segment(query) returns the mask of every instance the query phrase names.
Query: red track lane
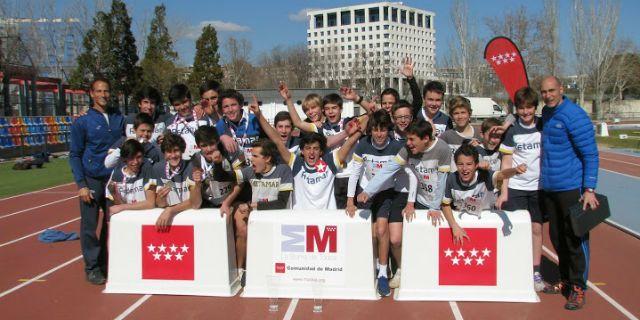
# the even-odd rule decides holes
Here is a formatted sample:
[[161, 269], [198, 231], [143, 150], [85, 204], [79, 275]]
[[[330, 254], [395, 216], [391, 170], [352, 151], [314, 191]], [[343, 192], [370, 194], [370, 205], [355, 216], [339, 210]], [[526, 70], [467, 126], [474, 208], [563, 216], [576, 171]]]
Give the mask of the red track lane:
[[309, 299], [300, 300], [292, 319], [380, 319], [395, 320], [414, 319], [418, 320], [425, 319], [455, 319], [448, 302], [406, 302], [394, 301], [392, 297], [386, 297], [377, 301], [358, 301], [336, 300], [323, 300], [323, 314], [313, 314], [314, 301]]
[[36, 282], [0, 299], [0, 311], [3, 319], [113, 319], [141, 297], [140, 295], [110, 294], [102, 294], [103, 286], [90, 285], [84, 278], [83, 263], [78, 261], [50, 275], [45, 282]]
[[[35, 207], [49, 203], [58, 200], [70, 197], [77, 194], [75, 185], [70, 185], [66, 186], [57, 187], [44, 191], [26, 195], [4, 200], [0, 200], [0, 216]], [[27, 214], [28, 212], [19, 214]], [[65, 193], [58, 193], [63, 192]]]
[[0, 234], [0, 244], [4, 243], [55, 225], [71, 220], [80, 216], [78, 199], [71, 199], [33, 210], [28, 213], [20, 214], [5, 218], [0, 220], [0, 227], [2, 231]]
[[633, 176], [640, 177], [640, 157], [636, 157], [622, 154], [604, 151], [600, 151], [600, 167], [605, 169]]

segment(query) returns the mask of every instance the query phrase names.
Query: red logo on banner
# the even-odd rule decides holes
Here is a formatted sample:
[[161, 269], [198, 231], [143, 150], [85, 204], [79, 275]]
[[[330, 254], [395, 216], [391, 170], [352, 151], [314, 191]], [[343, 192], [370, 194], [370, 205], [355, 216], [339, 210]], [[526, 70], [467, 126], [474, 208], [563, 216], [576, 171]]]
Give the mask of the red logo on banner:
[[193, 226], [171, 226], [170, 231], [162, 233], [156, 231], [155, 225], [142, 225], [142, 279], [149, 279], [176, 280], [194, 280], [194, 235]]
[[450, 228], [440, 228], [439, 233], [439, 285], [471, 285], [492, 286], [496, 286], [497, 254], [497, 232], [495, 228], [466, 228], [465, 230], [471, 240], [465, 239], [463, 246], [454, 246], [452, 233]]
[[275, 273], [285, 273], [285, 263], [275, 263]]
[[484, 58], [494, 70], [498, 76], [506, 90], [511, 100], [514, 101], [515, 92], [520, 89], [529, 85], [525, 65], [519, 50], [515, 44], [509, 39], [505, 37], [496, 37], [489, 42], [485, 48]]

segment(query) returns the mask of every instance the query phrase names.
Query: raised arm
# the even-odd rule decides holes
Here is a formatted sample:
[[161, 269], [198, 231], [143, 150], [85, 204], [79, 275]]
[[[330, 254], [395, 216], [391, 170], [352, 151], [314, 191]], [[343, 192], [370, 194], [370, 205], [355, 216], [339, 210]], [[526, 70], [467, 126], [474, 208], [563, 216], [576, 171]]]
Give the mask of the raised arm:
[[294, 126], [305, 132], [318, 132], [318, 128], [312, 123], [308, 123], [302, 120], [299, 115], [293, 104], [292, 98], [287, 86], [284, 82], [281, 81], [278, 86], [278, 90], [281, 96], [285, 101], [290, 115]]
[[250, 110], [255, 114], [258, 119], [260, 126], [267, 136], [271, 140], [275, 143], [282, 159], [285, 163], [289, 163], [290, 158], [291, 154], [290, 150], [285, 146], [280, 137], [278, 133], [268, 122], [261, 112], [257, 99], [254, 94], [251, 104], [249, 106]]
[[411, 58], [412, 57], [407, 56], [403, 61], [403, 65], [400, 70], [400, 73], [405, 76], [410, 88], [412, 96], [412, 107], [414, 116], [417, 116], [423, 103], [421, 91], [416, 80], [414, 76], [414, 66], [415, 64]]
[[349, 122], [345, 131], [349, 134], [349, 138], [347, 140], [340, 148], [337, 152], [338, 159], [342, 164], [346, 160], [351, 150], [362, 135], [362, 133], [360, 130], [359, 123], [356, 119]]

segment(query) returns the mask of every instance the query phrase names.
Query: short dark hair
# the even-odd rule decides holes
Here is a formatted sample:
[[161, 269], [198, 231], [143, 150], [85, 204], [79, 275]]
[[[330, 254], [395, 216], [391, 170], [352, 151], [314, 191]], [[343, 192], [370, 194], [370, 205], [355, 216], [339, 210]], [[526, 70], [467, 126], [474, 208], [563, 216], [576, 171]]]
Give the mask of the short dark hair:
[[407, 128], [406, 133], [415, 135], [422, 139], [429, 137], [429, 139], [433, 139], [433, 128], [431, 124], [425, 120], [421, 119], [419, 120], [414, 122]]
[[527, 86], [519, 89], [515, 92], [514, 97], [514, 103], [516, 107], [520, 106], [524, 107], [525, 106], [533, 106], [537, 108], [539, 101], [537, 92], [532, 89], [532, 88]]
[[341, 109], [343, 106], [343, 100], [339, 95], [335, 93], [331, 93], [324, 96], [322, 100], [322, 107], [323, 107], [327, 104], [335, 104], [339, 106]]
[[370, 134], [373, 129], [379, 129], [381, 128], [390, 129], [392, 126], [391, 116], [385, 110], [381, 109], [375, 111], [371, 116], [368, 122], [368, 126], [367, 130]]
[[217, 92], [220, 93], [221, 88], [220, 83], [214, 80], [207, 80], [205, 83], [201, 84], [199, 88], [199, 93], [201, 97], [205, 92], [212, 90]]
[[274, 118], [274, 126], [277, 125], [278, 122], [283, 121], [287, 121], [291, 122], [292, 125], [293, 123], [290, 113], [287, 111], [281, 111], [277, 113]]
[[393, 114], [395, 114], [396, 111], [403, 108], [409, 108], [412, 112], [413, 115], [413, 109], [412, 104], [411, 104], [406, 100], [403, 99], [396, 102], [393, 106], [391, 112]]
[[122, 145], [120, 149], [120, 155], [122, 160], [125, 160], [130, 159], [134, 157], [139, 153], [145, 154], [144, 153], [144, 148], [140, 142], [134, 139], [127, 139]]
[[176, 147], [180, 149], [182, 153], [184, 153], [186, 149], [186, 144], [183, 138], [180, 136], [173, 133], [170, 133], [166, 134], [162, 142], [161, 146], [161, 150], [163, 153], [171, 151]]
[[135, 117], [133, 125], [133, 128], [136, 129], [142, 124], [148, 124], [152, 129], [153, 130], [155, 126], [155, 124], [152, 118], [149, 114], [145, 113], [137, 113]]
[[111, 84], [109, 80], [105, 77], [100, 75], [101, 76], [96, 76], [90, 84], [90, 90], [93, 91], [94, 89], [94, 85], [98, 82], [102, 82], [107, 84], [110, 90], [111, 86]]
[[151, 100], [159, 108], [162, 104], [162, 97], [158, 90], [155, 88], [151, 86], [146, 85], [136, 92], [134, 99], [135, 103], [140, 103], [142, 100], [147, 99]]
[[210, 145], [214, 145], [219, 143], [219, 136], [215, 127], [209, 126], [200, 126], [194, 133], [195, 140], [197, 145], [203, 144]]
[[432, 92], [436, 92], [444, 95], [445, 91], [445, 87], [442, 82], [436, 81], [429, 81], [423, 88], [423, 97], [425, 96], [427, 92], [431, 91]]
[[496, 118], [488, 118], [484, 120], [481, 125], [481, 132], [484, 133], [491, 129], [493, 127], [498, 126], [502, 126], [502, 121]]
[[399, 94], [397, 90], [393, 88], [387, 88], [383, 90], [380, 95], [380, 99], [382, 102], [382, 97], [385, 95], [392, 95], [395, 99], [396, 104], [400, 99]]
[[302, 135], [300, 139], [299, 148], [301, 151], [306, 145], [318, 142], [323, 153], [327, 146], [327, 140], [325, 136], [319, 133], [307, 133], [303, 135]]
[[479, 162], [479, 154], [476, 148], [472, 145], [471, 144], [471, 140], [469, 139], [465, 139], [467, 140], [464, 140], [461, 146], [455, 151], [454, 156], [454, 160], [456, 163], [458, 159], [461, 155], [468, 156], [472, 156], [474, 160], [474, 161], [477, 165]]
[[219, 112], [222, 112], [222, 103], [224, 99], [235, 99], [238, 103], [240, 107], [242, 107], [244, 103], [244, 99], [243, 95], [239, 92], [233, 89], [226, 89], [221, 91], [219, 94], [218, 101], [218, 106]]
[[256, 146], [261, 148], [260, 154], [264, 157], [270, 157], [270, 163], [275, 164], [277, 160], [279, 155], [277, 147], [275, 143], [268, 139], [262, 138], [253, 142], [251, 146], [255, 150]]
[[179, 83], [180, 84], [175, 84], [170, 88], [168, 96], [169, 100], [169, 101], [172, 105], [175, 103], [181, 103], [186, 100], [191, 100], [191, 94], [189, 89], [185, 84]]

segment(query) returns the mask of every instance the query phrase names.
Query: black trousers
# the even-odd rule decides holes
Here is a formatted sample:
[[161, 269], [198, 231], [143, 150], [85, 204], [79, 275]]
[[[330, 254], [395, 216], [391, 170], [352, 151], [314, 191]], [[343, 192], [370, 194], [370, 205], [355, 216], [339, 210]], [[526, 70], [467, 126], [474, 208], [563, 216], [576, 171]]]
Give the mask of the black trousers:
[[348, 186], [348, 182], [349, 178], [345, 178], [335, 178], [334, 181], [334, 197], [335, 195], [337, 209], [345, 209], [346, 207], [347, 194]]
[[549, 217], [550, 238], [559, 258], [559, 262], [560, 280], [580, 287], [586, 290], [588, 277], [590, 252], [589, 249], [589, 234], [579, 237], [574, 235], [569, 215], [569, 207], [579, 202], [581, 194], [579, 189], [573, 190], [552, 192], [550, 191], [542, 191], [542, 206]]
[[[107, 223], [107, 216], [105, 193], [105, 188], [109, 177], [99, 178], [88, 177], [85, 177], [88, 188], [92, 191], [93, 199], [89, 204], [80, 200], [81, 221], [80, 232], [81, 247], [85, 265], [85, 272], [106, 266], [107, 262], [107, 232], [108, 228]], [[97, 229], [100, 219], [100, 209], [102, 209], [102, 221], [100, 231], [98, 236]]]

